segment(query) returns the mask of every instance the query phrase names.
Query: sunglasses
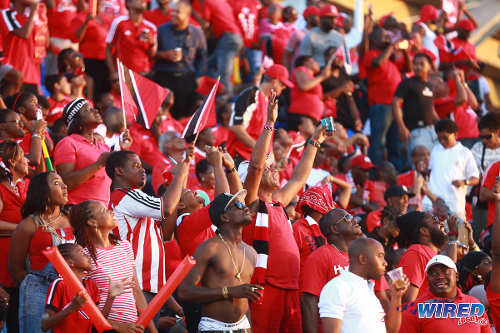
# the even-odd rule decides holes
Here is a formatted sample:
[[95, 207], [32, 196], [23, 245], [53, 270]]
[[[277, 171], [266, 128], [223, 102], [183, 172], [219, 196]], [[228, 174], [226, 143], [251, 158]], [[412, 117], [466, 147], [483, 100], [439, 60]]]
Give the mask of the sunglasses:
[[334, 224], [334, 226], [340, 223], [345, 220], [348, 223], [346, 224], [352, 225], [356, 223], [357, 222], [351, 214], [347, 213], [339, 220], [338, 221], [338, 222]]
[[482, 140], [490, 140], [492, 138], [492, 134], [491, 133], [486, 135], [480, 136], [481, 141]]
[[[248, 207], [247, 206], [241, 202], [239, 201], [235, 201], [232, 205], [233, 207], [233, 205], [238, 209], [243, 210]], [[228, 207], [224, 210], [226, 212], [232, 207], [230, 206]]]

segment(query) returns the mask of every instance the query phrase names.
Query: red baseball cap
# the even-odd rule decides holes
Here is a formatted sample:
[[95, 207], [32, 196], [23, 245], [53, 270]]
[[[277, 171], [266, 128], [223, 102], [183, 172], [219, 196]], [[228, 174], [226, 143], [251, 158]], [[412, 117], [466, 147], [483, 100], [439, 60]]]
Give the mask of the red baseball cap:
[[432, 5], [428, 4], [426, 4], [421, 8], [420, 15], [420, 21], [422, 22], [433, 21], [437, 20], [438, 16], [438, 9]]
[[[208, 96], [213, 86], [216, 82], [216, 79], [213, 78], [208, 76], [203, 76], [200, 78], [200, 82], [197, 89], [195, 91], [204, 96]], [[216, 94], [219, 95], [225, 88], [225, 87], [220, 81], [219, 84]]]
[[274, 79], [278, 80], [285, 85], [290, 88], [294, 87], [294, 84], [290, 81], [289, 80], [289, 74], [287, 69], [282, 65], [278, 64], [274, 64], [268, 68], [265, 74]]
[[458, 27], [463, 29], [469, 32], [475, 30], [474, 24], [473, 24], [471, 20], [465, 19], [458, 21]]
[[371, 161], [369, 157], [363, 154], [361, 154], [356, 156], [351, 159], [351, 167], [357, 166], [364, 170], [369, 170], [375, 167], [375, 166]]
[[303, 17], [306, 18], [310, 16], [318, 16], [320, 12], [320, 10], [318, 7], [314, 6], [308, 6], [303, 12]]
[[319, 16], [322, 17], [329, 17], [327, 16], [337, 17], [339, 14], [337, 9], [336, 6], [329, 4], [330, 5], [325, 5], [320, 8], [319, 12]]

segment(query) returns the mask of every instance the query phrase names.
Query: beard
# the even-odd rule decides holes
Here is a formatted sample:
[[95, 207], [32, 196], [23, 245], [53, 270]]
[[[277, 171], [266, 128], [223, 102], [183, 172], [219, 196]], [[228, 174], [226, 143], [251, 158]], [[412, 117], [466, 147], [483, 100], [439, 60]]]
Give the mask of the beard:
[[440, 230], [435, 228], [431, 228], [433, 229], [430, 229], [430, 235], [431, 241], [436, 247], [440, 248], [445, 245], [446, 242], [448, 238], [446, 234]]

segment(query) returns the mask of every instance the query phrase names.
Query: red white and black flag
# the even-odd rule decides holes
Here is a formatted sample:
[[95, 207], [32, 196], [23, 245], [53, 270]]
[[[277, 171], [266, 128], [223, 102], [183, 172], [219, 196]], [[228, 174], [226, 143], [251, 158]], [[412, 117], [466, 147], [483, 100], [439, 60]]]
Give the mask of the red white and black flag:
[[125, 66], [117, 58], [117, 65], [118, 69], [122, 108], [125, 114], [136, 119], [140, 113], [146, 128], [149, 130], [159, 110], [161, 105], [168, 94], [168, 91], [164, 88], [152, 81], [131, 70]]
[[182, 137], [185, 138], [198, 134], [206, 128], [209, 128], [217, 125], [216, 114], [215, 99], [219, 84], [219, 78], [213, 86], [209, 94], [205, 99], [203, 104], [197, 110], [192, 116], [184, 130]]

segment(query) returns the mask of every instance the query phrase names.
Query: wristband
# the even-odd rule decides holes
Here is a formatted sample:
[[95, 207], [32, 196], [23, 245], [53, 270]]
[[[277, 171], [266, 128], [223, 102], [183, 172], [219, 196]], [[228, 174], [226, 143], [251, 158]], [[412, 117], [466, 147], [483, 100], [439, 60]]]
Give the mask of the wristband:
[[36, 134], [32, 134], [32, 138], [41, 138], [41, 136], [40, 135], [35, 133]]
[[456, 231], [450, 231], [449, 233], [448, 231], [448, 236], [458, 236], [458, 232]]
[[274, 127], [270, 125], [266, 124], [265, 123], [264, 128], [265, 130], [274, 131]]
[[228, 299], [229, 297], [228, 289], [227, 286], [223, 286], [225, 287], [222, 287], [222, 295], [224, 299]]
[[308, 139], [307, 140], [307, 144], [313, 145], [315, 147], [319, 149], [320, 147], [321, 149], [321, 145], [317, 142], [314, 140], [310, 138]]
[[236, 168], [234, 167], [230, 169], [225, 171], [227, 175], [228, 174], [236, 171]]

